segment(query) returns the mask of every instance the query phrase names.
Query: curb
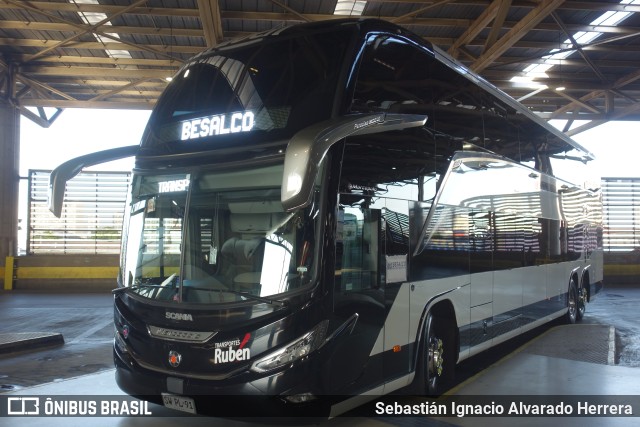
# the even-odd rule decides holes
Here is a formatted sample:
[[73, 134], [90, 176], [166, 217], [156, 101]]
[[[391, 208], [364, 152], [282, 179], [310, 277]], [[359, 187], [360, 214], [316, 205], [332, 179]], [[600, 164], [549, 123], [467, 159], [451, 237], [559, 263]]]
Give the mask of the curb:
[[30, 350], [61, 345], [64, 345], [64, 339], [61, 333], [33, 332], [26, 332], [22, 333], [14, 333], [0, 334], [0, 355], [6, 354], [14, 352]]

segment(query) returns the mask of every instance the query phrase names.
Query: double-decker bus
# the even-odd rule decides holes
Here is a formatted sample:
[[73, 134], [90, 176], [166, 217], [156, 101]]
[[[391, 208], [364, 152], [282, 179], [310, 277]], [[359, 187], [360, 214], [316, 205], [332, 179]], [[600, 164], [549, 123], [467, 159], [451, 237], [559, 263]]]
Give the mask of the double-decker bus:
[[337, 20], [292, 26], [224, 44], [198, 54], [179, 70], [156, 104], [139, 145], [104, 151], [69, 161], [52, 173], [52, 211], [60, 214], [64, 182], [85, 166], [134, 154], [135, 166], [126, 207], [118, 288], [114, 291], [116, 381], [124, 392], [190, 412], [228, 415], [244, 398], [243, 414], [261, 407], [259, 414], [340, 414], [364, 402], [401, 389], [434, 396], [445, 391], [451, 380], [457, 363], [546, 322], [563, 316], [571, 323], [579, 320], [602, 284], [601, 194], [553, 176], [552, 164], [567, 162], [578, 167], [593, 155], [530, 112], [526, 108], [419, 37], [395, 25], [377, 20]]

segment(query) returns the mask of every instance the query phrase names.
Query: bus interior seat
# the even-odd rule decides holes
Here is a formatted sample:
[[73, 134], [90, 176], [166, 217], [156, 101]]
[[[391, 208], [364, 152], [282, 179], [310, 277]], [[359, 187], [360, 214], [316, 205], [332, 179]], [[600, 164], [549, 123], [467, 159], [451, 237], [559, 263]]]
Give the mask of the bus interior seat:
[[235, 284], [235, 278], [239, 275], [245, 273], [261, 272], [261, 266], [264, 250], [264, 235], [270, 230], [272, 221], [271, 214], [257, 213], [238, 213], [231, 216], [230, 220], [231, 230], [234, 236], [226, 240], [223, 244], [220, 250], [220, 271], [226, 283], [229, 285]]
[[265, 213], [243, 213], [241, 214], [233, 214], [230, 218], [230, 224], [232, 232], [243, 236], [249, 238], [259, 235], [263, 236], [271, 230], [272, 222], [271, 214]]
[[249, 239], [244, 239], [236, 237], [232, 237], [223, 244], [220, 251], [221, 263], [221, 272], [227, 284], [232, 284], [236, 276], [240, 274], [253, 272], [260, 269], [261, 255], [264, 249], [264, 239], [257, 237]]
[[[249, 290], [259, 293], [259, 286], [263, 268], [262, 264], [267, 240], [274, 231], [287, 223], [291, 218], [292, 214], [278, 210], [279, 206], [272, 204], [253, 204], [235, 203], [229, 221], [232, 236], [225, 241], [221, 247], [219, 255], [219, 273], [227, 284], [242, 291]], [[294, 237], [281, 231], [278, 235], [288, 241], [292, 241]]]

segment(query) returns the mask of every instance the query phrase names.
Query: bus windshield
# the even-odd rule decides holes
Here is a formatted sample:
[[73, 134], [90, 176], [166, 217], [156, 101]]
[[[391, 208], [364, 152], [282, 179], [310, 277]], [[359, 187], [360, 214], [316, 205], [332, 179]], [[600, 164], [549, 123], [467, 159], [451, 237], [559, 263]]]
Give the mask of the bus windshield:
[[130, 217], [123, 247], [124, 283], [139, 295], [149, 298], [176, 302], [216, 304], [249, 301], [272, 301], [265, 298], [299, 289], [310, 283], [313, 270], [315, 237], [320, 215], [314, 214], [315, 205], [300, 211], [284, 213], [280, 200], [280, 188], [283, 166], [279, 165], [221, 172], [200, 172], [196, 174], [138, 175], [134, 176]]

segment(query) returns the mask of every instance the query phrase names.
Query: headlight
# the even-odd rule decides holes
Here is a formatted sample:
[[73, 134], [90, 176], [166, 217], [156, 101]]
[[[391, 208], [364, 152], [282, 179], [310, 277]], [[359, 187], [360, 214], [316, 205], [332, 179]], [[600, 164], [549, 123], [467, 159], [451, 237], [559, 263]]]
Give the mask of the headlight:
[[310, 331], [282, 348], [263, 357], [254, 362], [251, 368], [252, 371], [262, 373], [270, 371], [291, 363], [307, 356], [312, 352], [319, 348], [324, 342], [326, 335], [328, 324], [328, 319], [321, 322]]

